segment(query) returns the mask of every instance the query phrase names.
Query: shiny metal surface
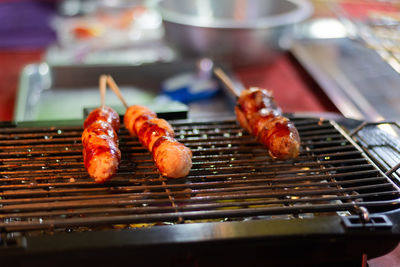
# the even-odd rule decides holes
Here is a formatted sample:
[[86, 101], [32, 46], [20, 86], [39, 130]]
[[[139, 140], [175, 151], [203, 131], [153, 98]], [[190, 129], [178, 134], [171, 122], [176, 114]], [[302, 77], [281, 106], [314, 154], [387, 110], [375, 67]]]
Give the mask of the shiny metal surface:
[[398, 121], [400, 114], [400, 107], [398, 104], [400, 100], [400, 75], [373, 50], [366, 47], [364, 45], [346, 38], [330, 39], [323, 39], [311, 38], [311, 39], [295, 41], [291, 50], [294, 55], [298, 60], [312, 76], [344, 116], [364, 120], [372, 121], [391, 120]]
[[380, 121], [384, 120], [399, 121], [400, 111], [399, 103], [400, 99], [400, 59], [397, 47], [399, 46], [398, 37], [399, 23], [395, 20], [396, 15], [385, 12], [372, 12], [361, 19], [351, 15], [338, 4], [331, 4], [332, 11], [336, 14], [337, 19], [316, 18], [296, 27], [295, 31], [296, 39], [293, 43], [291, 50], [294, 55], [320, 86], [344, 116], [369, 121]]
[[198, 1], [172, 0], [164, 0], [158, 3], [158, 8], [163, 18], [167, 40], [184, 54], [199, 56], [206, 56], [231, 63], [235, 65], [246, 65], [255, 63], [268, 62], [289, 45], [291, 26], [309, 17], [312, 12], [312, 6], [307, 1], [299, 0], [252, 0], [246, 1], [242, 0]]

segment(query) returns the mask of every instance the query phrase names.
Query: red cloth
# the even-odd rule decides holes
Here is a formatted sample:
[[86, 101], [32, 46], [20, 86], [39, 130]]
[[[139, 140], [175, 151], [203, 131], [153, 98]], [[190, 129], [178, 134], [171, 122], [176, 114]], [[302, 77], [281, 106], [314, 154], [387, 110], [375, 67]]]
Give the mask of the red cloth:
[[40, 49], [37, 51], [16, 51], [0, 52], [0, 117], [0, 121], [8, 121], [12, 120], [15, 100], [20, 74], [24, 66], [30, 63], [40, 61], [43, 53]]
[[346, 11], [348, 15], [349, 15], [354, 18], [362, 19], [367, 18], [370, 12], [387, 12], [391, 13], [400, 11], [399, 10], [399, 5], [394, 3], [385, 2], [367, 1], [362, 1], [358, 2], [346, 2], [340, 3], [340, 5], [344, 11]]

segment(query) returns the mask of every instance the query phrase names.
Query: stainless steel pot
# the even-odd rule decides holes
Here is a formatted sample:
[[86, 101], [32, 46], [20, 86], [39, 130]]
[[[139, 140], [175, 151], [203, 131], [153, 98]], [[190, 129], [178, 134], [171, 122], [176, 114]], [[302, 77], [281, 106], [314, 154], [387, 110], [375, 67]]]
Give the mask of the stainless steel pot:
[[288, 47], [290, 39], [291, 26], [302, 21], [311, 15], [313, 9], [311, 4], [305, 0], [195, 0], [191, 1], [183, 0], [164, 0], [157, 3], [158, 9], [163, 18], [166, 34], [166, 39], [180, 52], [185, 55], [212, 57], [215, 60], [221, 60], [236, 65], [246, 65], [271, 61], [277, 54]]

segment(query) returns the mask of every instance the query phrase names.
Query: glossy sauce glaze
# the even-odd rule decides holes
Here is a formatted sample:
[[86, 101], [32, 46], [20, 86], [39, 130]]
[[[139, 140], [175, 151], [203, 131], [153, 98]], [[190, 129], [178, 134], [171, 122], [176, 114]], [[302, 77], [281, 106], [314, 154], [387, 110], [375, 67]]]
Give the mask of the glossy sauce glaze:
[[192, 166], [192, 151], [187, 147], [178, 141], [174, 138], [169, 136], [162, 136], [155, 141], [153, 148], [152, 155], [156, 165], [160, 172], [165, 176], [172, 178], [179, 178], [184, 177], [188, 175]]
[[173, 138], [175, 134], [170, 124], [165, 120], [157, 118], [154, 112], [145, 107], [135, 105], [128, 108], [124, 118], [124, 123], [130, 132], [132, 136], [138, 136], [139, 141], [152, 153], [154, 161], [159, 171], [165, 176], [172, 178], [178, 178], [187, 176], [192, 166], [192, 154], [191, 150]]
[[93, 136], [97, 136], [104, 135], [109, 136], [117, 145], [118, 143], [118, 137], [113, 127], [108, 123], [104, 121], [100, 120], [94, 122], [84, 129], [82, 136], [82, 143], [84, 146], [88, 143], [90, 142], [90, 138]]
[[167, 121], [158, 118], [155, 118], [148, 120], [143, 123], [138, 133], [138, 135], [139, 139], [143, 146], [147, 147], [150, 152], [152, 151], [153, 144], [157, 141], [157, 139], [163, 136], [169, 136], [174, 137], [174, 132], [172, 128]]
[[145, 113], [137, 117], [133, 124], [134, 137], [135, 136], [137, 136], [142, 126], [145, 122], [154, 118], [153, 114], [152, 114]]
[[[95, 157], [105, 154], [113, 156], [117, 156], [116, 157], [119, 162], [120, 160], [121, 155], [118, 148], [113, 140], [109, 137], [105, 135], [101, 135], [99, 136], [92, 136], [91, 139], [87, 145], [87, 147], [83, 150], [85, 154], [84, 161], [85, 167], [89, 168], [92, 163], [92, 161], [98, 159]], [[98, 140], [93, 140], [96, 139]]]
[[136, 136], [137, 134], [135, 123], [137, 119], [139, 116], [143, 116], [145, 115], [147, 119], [154, 118], [156, 118], [156, 113], [155, 113], [146, 107], [142, 106], [134, 105], [129, 107], [125, 113], [124, 118], [124, 124], [127, 129], [132, 136]]
[[89, 175], [96, 181], [94, 182], [103, 183], [115, 175], [118, 169], [121, 158], [121, 154], [118, 145], [118, 137], [116, 132], [120, 125], [119, 115], [112, 109], [108, 107], [102, 107], [94, 110], [90, 113], [84, 123], [84, 130], [82, 134], [83, 155], [84, 161], [84, 165]]
[[238, 100], [235, 110], [237, 118], [241, 126], [256, 138], [262, 144], [269, 149], [269, 154], [274, 158], [284, 160], [297, 157], [300, 149], [300, 138], [297, 130], [292, 122], [282, 115], [274, 100], [271, 92], [265, 89], [255, 88], [251, 88], [243, 91]]
[[102, 107], [97, 108], [90, 112], [90, 113], [87, 117], [84, 123], [84, 128], [86, 128], [94, 122], [97, 121], [104, 121], [108, 123], [113, 127], [116, 132], [118, 132], [120, 127], [120, 121], [119, 114], [111, 108], [106, 106]]

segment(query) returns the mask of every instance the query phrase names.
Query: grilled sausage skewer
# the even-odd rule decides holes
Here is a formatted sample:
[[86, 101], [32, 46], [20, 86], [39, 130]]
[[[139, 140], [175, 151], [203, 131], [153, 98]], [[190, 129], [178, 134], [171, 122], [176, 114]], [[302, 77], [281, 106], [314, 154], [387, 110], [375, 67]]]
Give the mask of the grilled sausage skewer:
[[120, 125], [119, 115], [112, 109], [105, 105], [105, 96], [107, 77], [102, 75], [99, 82], [100, 86], [101, 106], [95, 109], [89, 114], [84, 123], [84, 129], [82, 137], [84, 164], [90, 176], [98, 183], [102, 183], [114, 176], [118, 169], [121, 157], [120, 151], [118, 147], [118, 138], [117, 133], [119, 129]]
[[235, 91], [233, 84], [226, 74], [220, 69], [215, 69], [214, 73], [229, 89], [238, 99], [235, 108], [236, 117], [240, 125], [257, 139], [262, 144], [269, 149], [269, 153], [271, 157], [284, 160], [298, 157], [300, 146], [300, 140], [298, 132], [293, 123], [287, 118], [283, 116], [280, 110], [275, 103], [273, 95], [271, 91], [265, 89], [253, 87], [242, 91], [240, 95]]
[[146, 107], [137, 105], [128, 106], [121, 94], [117, 85], [111, 76], [108, 76], [107, 80], [110, 87], [120, 99], [127, 109], [124, 116], [124, 124], [132, 136], [137, 136], [139, 140], [152, 154], [153, 159], [161, 174], [170, 178], [179, 178], [187, 176], [192, 166], [192, 154], [191, 150], [179, 142], [174, 138], [175, 134], [171, 125], [166, 120], [158, 118], [155, 113]]

